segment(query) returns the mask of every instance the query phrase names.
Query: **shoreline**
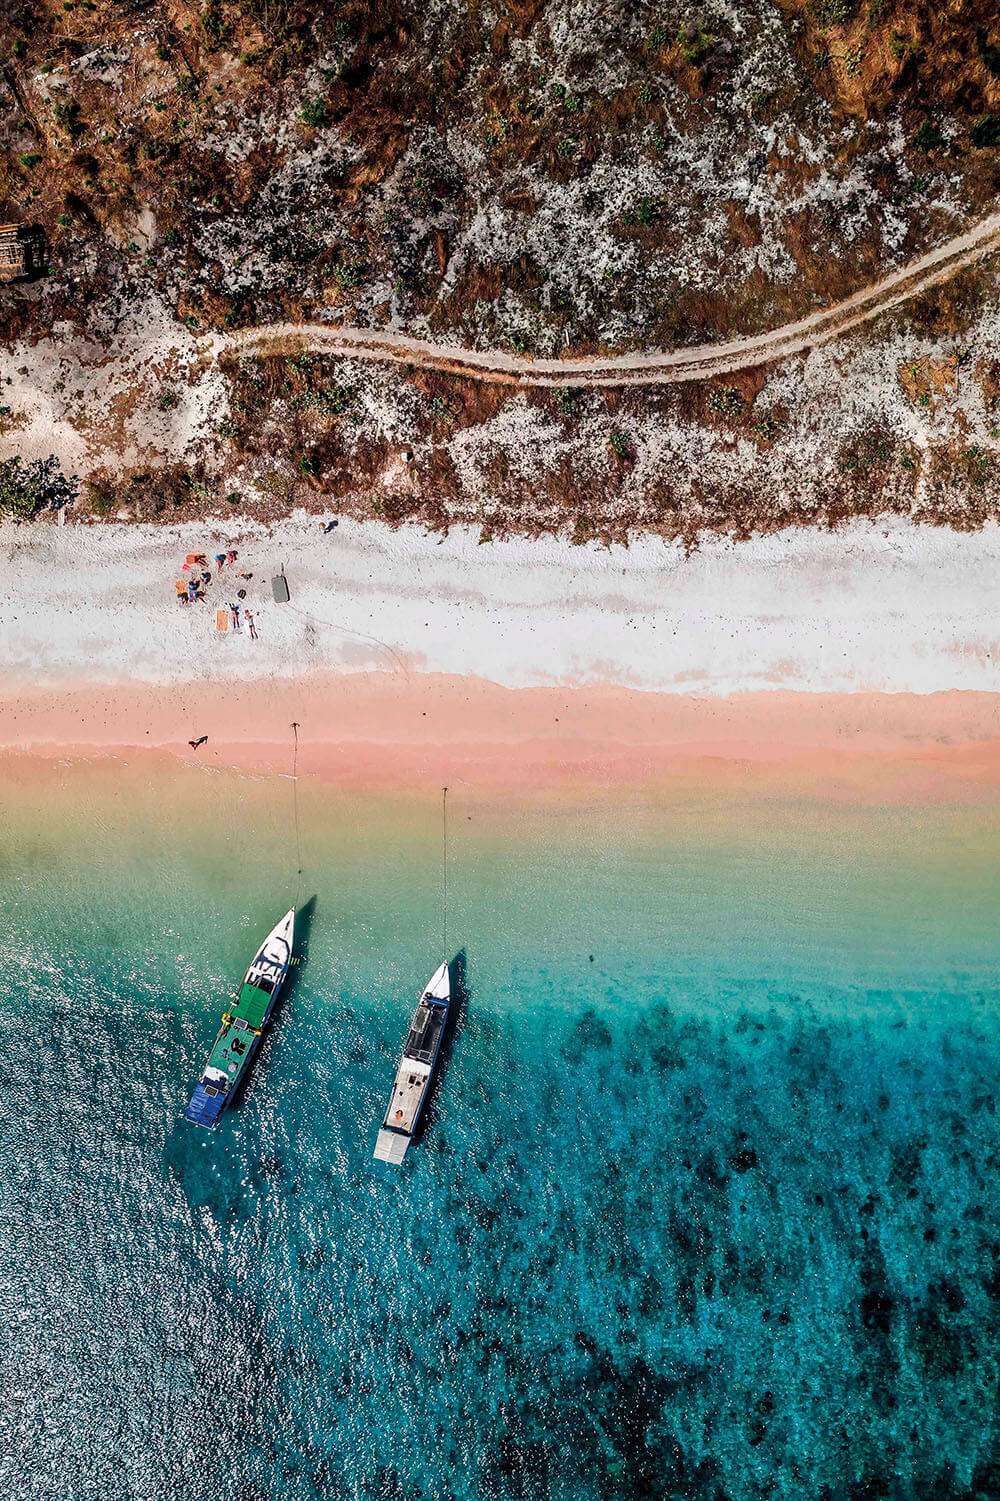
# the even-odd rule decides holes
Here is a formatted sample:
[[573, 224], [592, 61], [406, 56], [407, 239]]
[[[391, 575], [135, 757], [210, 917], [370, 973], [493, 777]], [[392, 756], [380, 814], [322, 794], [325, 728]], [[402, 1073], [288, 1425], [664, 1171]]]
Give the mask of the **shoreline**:
[[[268, 684], [266, 724], [262, 726], [260, 685], [212, 682], [187, 685], [180, 695], [171, 687], [90, 685], [70, 691], [29, 690], [12, 697], [0, 689], [0, 758], [12, 775], [14, 767], [62, 759], [159, 758], [200, 769], [286, 777], [291, 773], [292, 720], [299, 724], [299, 775], [345, 789], [427, 793], [443, 785], [515, 800], [585, 797], [597, 803], [638, 793], [661, 800], [790, 797], [894, 806], [912, 803], [993, 803], [1000, 794], [1000, 694], [950, 692], [927, 695], [760, 693], [711, 699], [609, 687], [509, 689], [481, 680], [420, 673], [403, 682], [388, 674], [306, 676], [288, 684]], [[195, 753], [186, 743], [203, 735], [210, 737]]]

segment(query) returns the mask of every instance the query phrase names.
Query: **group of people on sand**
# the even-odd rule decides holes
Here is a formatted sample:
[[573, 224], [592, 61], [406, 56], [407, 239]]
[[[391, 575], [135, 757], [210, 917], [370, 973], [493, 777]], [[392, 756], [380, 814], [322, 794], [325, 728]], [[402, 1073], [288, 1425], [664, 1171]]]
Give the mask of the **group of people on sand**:
[[[175, 583], [175, 592], [179, 603], [184, 607], [205, 600], [213, 578], [207, 553], [188, 553], [180, 571], [185, 577], [179, 577]], [[243, 603], [247, 595], [246, 585], [253, 577], [253, 573], [244, 571], [235, 576], [245, 585], [236, 589], [236, 600], [227, 602], [226, 608], [217, 611], [217, 630], [228, 628], [230, 618], [233, 632], [242, 633], [244, 620], [251, 640], [258, 639], [254, 615]], [[213, 558], [217, 577], [227, 568], [232, 569], [238, 560], [238, 553], [234, 548], [224, 552], [216, 553]]]

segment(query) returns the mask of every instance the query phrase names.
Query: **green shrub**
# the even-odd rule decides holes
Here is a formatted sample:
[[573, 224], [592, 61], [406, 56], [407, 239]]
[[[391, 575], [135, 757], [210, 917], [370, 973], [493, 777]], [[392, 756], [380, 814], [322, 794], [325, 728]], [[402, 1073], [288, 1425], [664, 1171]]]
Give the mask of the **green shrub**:
[[346, 291], [358, 286], [364, 279], [365, 268], [363, 264], [358, 262], [353, 263], [339, 262], [331, 268], [332, 278], [340, 289]]
[[113, 490], [108, 486], [88, 482], [85, 497], [90, 510], [93, 514], [104, 516], [109, 515], [116, 503], [116, 498]]
[[326, 104], [322, 98], [316, 97], [305, 102], [300, 112], [300, 117], [305, 124], [314, 128], [322, 127], [326, 119]]
[[709, 397], [709, 407], [715, 413], [722, 416], [733, 418], [741, 416], [745, 408], [745, 402], [740, 392], [736, 388], [728, 387], [714, 387], [711, 391]]
[[945, 137], [937, 126], [929, 119], [925, 119], [913, 136], [913, 144], [916, 148], [925, 152], [938, 149], [945, 145]]
[[994, 456], [978, 445], [973, 444], [964, 452], [964, 467], [970, 481], [977, 486], [985, 485], [992, 475], [994, 468]]
[[752, 428], [755, 435], [763, 442], [772, 443], [780, 436], [783, 424], [779, 416], [773, 412], [763, 412], [753, 421]]
[[434, 416], [446, 421], [453, 421], [455, 415], [447, 401], [443, 396], [436, 394], [431, 397], [430, 406], [432, 412]]
[[694, 66], [700, 66], [710, 54], [718, 40], [715, 36], [705, 31], [699, 26], [685, 25], [680, 28], [677, 34], [676, 41], [681, 54], [685, 61]]
[[822, 29], [844, 24], [853, 14], [855, 7], [854, 0], [814, 0], [810, 8], [816, 25]]
[[57, 508], [74, 500], [78, 490], [78, 482], [75, 476], [68, 478], [61, 471], [55, 456], [26, 464], [16, 456], [0, 463], [0, 517], [21, 521], [29, 519], [44, 510]]
[[628, 218], [631, 223], [643, 227], [648, 227], [654, 224], [659, 216], [659, 208], [656, 202], [647, 197], [643, 197], [629, 214]]
[[988, 114], [978, 120], [970, 132], [970, 138], [973, 146], [982, 149], [995, 147], [1000, 145], [1000, 115]]
[[200, 18], [201, 25], [209, 50], [216, 50], [221, 45], [227, 34], [228, 30], [218, 0], [211, 0]]
[[313, 410], [326, 415], [342, 415], [348, 410], [354, 399], [354, 393], [351, 388], [333, 384], [320, 390], [309, 390], [298, 393], [291, 399], [291, 407], [298, 410]]
[[86, 128], [79, 117], [80, 109], [78, 102], [57, 101], [53, 107], [53, 114], [57, 123], [71, 138], [75, 138], [84, 132]]

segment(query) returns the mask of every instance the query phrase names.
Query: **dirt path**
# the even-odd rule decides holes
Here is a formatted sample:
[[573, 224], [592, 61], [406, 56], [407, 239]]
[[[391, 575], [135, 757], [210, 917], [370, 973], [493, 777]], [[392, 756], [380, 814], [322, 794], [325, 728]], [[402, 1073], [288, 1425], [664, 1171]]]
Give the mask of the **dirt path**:
[[494, 383], [539, 386], [617, 386], [673, 383], [723, 374], [788, 357], [820, 345], [918, 295], [1000, 249], [1000, 213], [993, 213], [967, 232], [836, 305], [762, 335], [722, 343], [661, 352], [569, 359], [532, 359], [497, 350], [477, 351], [409, 337], [403, 334], [321, 324], [274, 324], [205, 340], [215, 355], [243, 352], [261, 354], [305, 351], [428, 368]]

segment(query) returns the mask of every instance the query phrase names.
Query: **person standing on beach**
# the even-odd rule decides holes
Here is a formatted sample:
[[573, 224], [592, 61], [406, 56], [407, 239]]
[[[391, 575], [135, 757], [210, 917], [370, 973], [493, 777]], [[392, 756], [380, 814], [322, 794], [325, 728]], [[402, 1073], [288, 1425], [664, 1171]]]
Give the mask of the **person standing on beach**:
[[248, 610], [244, 611], [250, 637], [253, 641], [258, 639], [253, 614]]

